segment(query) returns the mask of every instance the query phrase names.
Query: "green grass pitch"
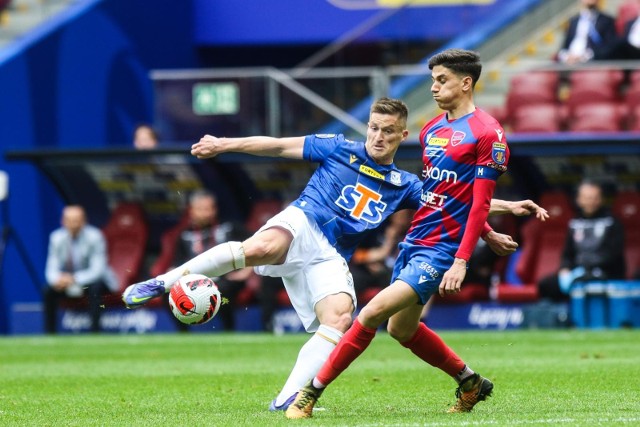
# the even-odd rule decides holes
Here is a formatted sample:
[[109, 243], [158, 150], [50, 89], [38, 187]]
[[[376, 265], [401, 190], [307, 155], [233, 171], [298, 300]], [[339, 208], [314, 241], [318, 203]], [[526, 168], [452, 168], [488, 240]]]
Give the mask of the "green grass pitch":
[[0, 426], [254, 426], [288, 425], [367, 426], [541, 426], [591, 426], [640, 425], [640, 330], [562, 331], [527, 330], [498, 332], [442, 332], [442, 337], [475, 369], [495, 383], [494, 395], [469, 414], [447, 414], [446, 410], [454, 401], [455, 382], [446, 375], [422, 362], [384, 333], [379, 333], [369, 348], [325, 393], [319, 403], [326, 411], [316, 412], [312, 420], [286, 420], [282, 412], [270, 413], [266, 409], [283, 383], [306, 336], [301, 334], [278, 336], [266, 334], [211, 334], [87, 335], [44, 337], [0, 337]]

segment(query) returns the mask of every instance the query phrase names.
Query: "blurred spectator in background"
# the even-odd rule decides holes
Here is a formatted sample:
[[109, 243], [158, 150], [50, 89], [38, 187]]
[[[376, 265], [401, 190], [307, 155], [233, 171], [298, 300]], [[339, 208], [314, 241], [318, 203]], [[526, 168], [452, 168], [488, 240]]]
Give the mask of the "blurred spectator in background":
[[626, 60], [636, 60], [640, 59], [640, 16], [627, 22], [625, 25], [614, 55], [615, 59]]
[[578, 216], [569, 222], [569, 228], [562, 257], [560, 269], [558, 273], [542, 279], [538, 284], [540, 297], [557, 301], [568, 300], [571, 286], [575, 281], [625, 279], [624, 234], [622, 225], [603, 205], [603, 191], [600, 185], [591, 181], [584, 181], [578, 186], [576, 201], [579, 212]]
[[136, 127], [134, 131], [133, 140], [133, 144], [136, 150], [148, 150], [157, 148], [159, 141], [159, 137], [157, 133], [150, 125], [143, 124]]
[[570, 19], [562, 46], [557, 55], [557, 61], [571, 65], [582, 63], [592, 60], [598, 60], [609, 59], [618, 40], [616, 31], [614, 18], [600, 10], [599, 6], [600, 0], [578, 0], [580, 5], [580, 12]]
[[56, 333], [57, 307], [61, 298], [79, 298], [84, 296], [88, 298], [89, 310], [91, 321], [91, 331], [96, 332], [100, 330], [100, 322], [102, 295], [111, 292], [116, 292], [118, 287], [118, 280], [108, 264], [106, 242], [101, 230], [87, 223], [85, 210], [79, 205], [70, 205], [63, 208], [62, 219], [62, 227], [55, 230], [50, 234], [45, 274], [48, 286], [44, 290], [45, 328], [46, 333]]
[[[219, 223], [217, 201], [213, 194], [205, 190], [197, 190], [189, 197], [189, 224], [178, 237], [174, 259], [174, 265], [181, 265], [196, 256], [217, 245], [230, 241], [242, 241], [249, 237], [242, 224], [231, 222]], [[235, 329], [234, 314], [234, 300], [242, 288], [246, 285], [246, 281], [254, 274], [253, 269], [248, 267], [228, 273], [222, 277], [211, 277], [219, 287], [222, 296], [229, 301], [222, 304], [217, 315], [222, 321], [225, 331], [230, 331]]]

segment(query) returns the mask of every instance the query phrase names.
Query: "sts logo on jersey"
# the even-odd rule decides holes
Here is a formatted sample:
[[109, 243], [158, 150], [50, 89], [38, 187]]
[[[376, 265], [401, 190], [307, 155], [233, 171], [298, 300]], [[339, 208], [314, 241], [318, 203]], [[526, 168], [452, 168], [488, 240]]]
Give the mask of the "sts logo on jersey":
[[358, 184], [345, 186], [342, 190], [342, 194], [335, 203], [340, 207], [348, 211], [353, 218], [359, 220], [363, 220], [373, 224], [379, 223], [382, 219], [381, 213], [386, 209], [387, 204], [381, 201], [382, 195], [359, 183]]

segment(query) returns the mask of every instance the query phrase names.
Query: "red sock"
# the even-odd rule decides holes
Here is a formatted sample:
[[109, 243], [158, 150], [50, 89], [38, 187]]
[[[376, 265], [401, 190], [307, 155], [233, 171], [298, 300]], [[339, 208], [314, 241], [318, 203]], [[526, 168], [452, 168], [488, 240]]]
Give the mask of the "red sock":
[[318, 381], [327, 386], [335, 379], [365, 350], [374, 338], [376, 333], [376, 329], [367, 328], [361, 325], [357, 318], [349, 330], [344, 335], [318, 373], [316, 377]]
[[405, 347], [410, 349], [413, 353], [429, 364], [442, 370], [451, 376], [454, 377], [462, 371], [465, 366], [465, 364], [453, 350], [447, 346], [443, 340], [433, 331], [428, 328], [424, 323], [420, 323], [419, 327], [413, 337], [409, 340], [401, 344]]

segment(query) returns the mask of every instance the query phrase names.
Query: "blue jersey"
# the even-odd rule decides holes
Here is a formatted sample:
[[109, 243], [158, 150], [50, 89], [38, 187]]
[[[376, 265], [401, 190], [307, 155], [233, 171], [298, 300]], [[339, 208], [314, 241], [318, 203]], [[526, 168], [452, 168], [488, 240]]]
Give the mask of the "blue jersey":
[[343, 135], [310, 135], [305, 138], [303, 153], [304, 159], [320, 164], [298, 199], [290, 204], [303, 210], [309, 219], [315, 222], [329, 241], [346, 260], [350, 259], [356, 247], [368, 232], [380, 226], [385, 219], [398, 210], [409, 208], [417, 209], [420, 203], [421, 183], [417, 176], [399, 169], [394, 165], [378, 165], [366, 153], [364, 142], [356, 142], [345, 139]]

